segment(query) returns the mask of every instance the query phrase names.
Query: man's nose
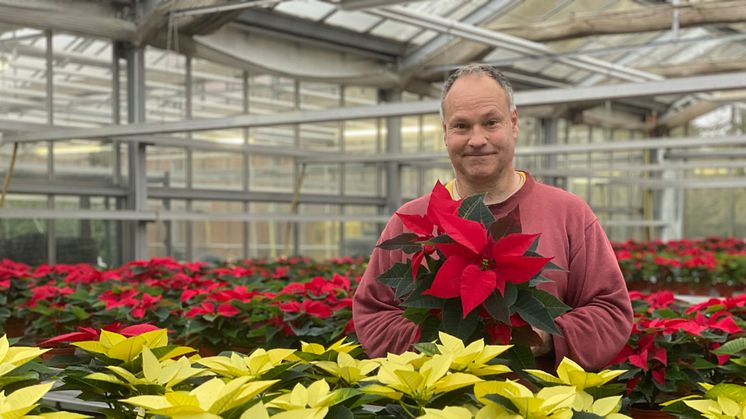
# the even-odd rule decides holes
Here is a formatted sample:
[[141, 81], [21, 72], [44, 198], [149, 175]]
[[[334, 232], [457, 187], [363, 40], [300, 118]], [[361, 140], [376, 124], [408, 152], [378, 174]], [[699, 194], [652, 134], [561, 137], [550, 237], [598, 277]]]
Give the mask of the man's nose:
[[476, 125], [472, 130], [472, 132], [469, 141], [469, 145], [473, 147], [480, 147], [487, 144], [487, 140], [488, 136], [487, 131]]

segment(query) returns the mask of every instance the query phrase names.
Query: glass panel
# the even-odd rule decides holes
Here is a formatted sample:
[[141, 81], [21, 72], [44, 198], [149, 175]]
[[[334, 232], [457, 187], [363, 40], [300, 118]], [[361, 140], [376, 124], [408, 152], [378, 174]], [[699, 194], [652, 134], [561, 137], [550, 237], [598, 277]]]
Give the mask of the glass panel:
[[340, 107], [341, 97], [341, 89], [339, 85], [326, 83], [308, 82], [300, 82], [300, 106], [302, 110], [317, 110], [331, 108], [336, 108]]
[[[22, 28], [4, 24], [4, 30], [0, 37], [0, 89], [3, 93], [0, 97], [0, 117], [16, 123], [47, 124], [46, 99], [46, 44], [45, 33], [40, 30]], [[29, 125], [28, 129], [33, 129], [34, 125]], [[24, 129], [22, 124], [18, 129]]]
[[279, 11], [285, 13], [308, 19], [317, 20], [325, 16], [330, 12], [335, 9], [334, 5], [324, 2], [313, 0], [306, 0], [302, 1], [284, 1], [279, 3], [273, 10]]
[[442, 126], [440, 116], [436, 114], [424, 115], [422, 125], [422, 135], [423, 139], [422, 144], [422, 149], [426, 151], [445, 151]]
[[148, 183], [149, 185], [165, 187], [186, 187], [186, 162], [187, 154], [185, 149], [173, 147], [160, 147], [154, 146], [147, 148], [146, 156]]
[[[341, 255], [356, 256], [362, 256], [369, 257], [378, 240], [379, 232], [377, 223], [364, 222], [360, 221], [347, 221], [343, 223], [344, 233], [344, 238], [343, 247], [341, 250]], [[344, 215], [377, 215], [377, 211], [376, 207], [370, 206], [354, 206], [348, 205], [344, 207]]]
[[420, 195], [419, 180], [419, 171], [417, 167], [409, 166], [403, 166], [401, 169], [401, 176], [400, 180], [401, 184], [401, 195], [404, 200], [414, 199]]
[[[111, 100], [112, 96], [111, 49], [111, 41], [56, 33], [53, 37], [53, 51], [55, 56], [53, 76], [54, 124], [85, 126], [95, 126], [112, 123]], [[38, 75], [39, 79], [45, 79], [46, 71], [40, 71]]]
[[[241, 258], [243, 253], [243, 221], [216, 221], [192, 221], [193, 228], [194, 250], [194, 258], [205, 261], [235, 260]], [[243, 204], [239, 202], [203, 201], [193, 201], [193, 211], [208, 213], [218, 213], [222, 212], [239, 213], [243, 211]]]
[[333, 194], [340, 195], [339, 170], [339, 164], [318, 164], [314, 163], [306, 166], [305, 173], [301, 190], [302, 193], [312, 193]]
[[338, 26], [358, 32], [367, 32], [372, 27], [382, 20], [381, 18], [358, 11], [348, 11], [338, 10], [323, 22], [331, 25]]
[[250, 78], [250, 88], [249, 109], [251, 114], [264, 114], [292, 110], [296, 108], [295, 99], [295, 81], [291, 79], [272, 75], [258, 75]]
[[299, 125], [299, 139], [300, 147], [304, 149], [320, 150], [325, 151], [336, 152], [340, 152], [340, 124], [337, 122], [327, 123], [305, 124]]
[[368, 120], [344, 121], [344, 148], [346, 153], [376, 153], [379, 151], [378, 128], [378, 120], [372, 119]]
[[[37, 219], [18, 219], [0, 218], [0, 259], [6, 258], [19, 262], [36, 265], [48, 262], [47, 245], [47, 221]], [[35, 195], [16, 195], [10, 194], [6, 196], [5, 207], [15, 209], [40, 208], [38, 209], [47, 209], [47, 197]]]
[[[239, 68], [225, 66], [209, 61], [201, 59], [192, 59], [192, 112], [194, 118], [217, 118], [237, 115], [244, 112], [244, 93], [243, 71]], [[231, 134], [232, 137], [241, 137], [241, 135]]]
[[[275, 258], [281, 255], [286, 255], [292, 253], [292, 236], [285, 233], [288, 228], [288, 223], [284, 221], [252, 221], [250, 227], [249, 257], [254, 258]], [[282, 203], [275, 203], [253, 202], [250, 205], [250, 213], [255, 214], [289, 214], [289, 205]]]
[[[46, 143], [19, 143], [12, 175], [12, 180], [31, 179], [37, 179], [46, 181], [47, 175], [47, 164], [48, 148]], [[4, 146], [0, 148], [0, 161], [4, 162], [0, 166], [0, 173], [4, 179], [13, 153], [13, 146]]]
[[145, 50], [146, 116], [147, 122], [157, 122], [178, 121], [186, 118], [186, 57], [171, 51], [149, 47]]
[[402, 153], [413, 153], [419, 150], [420, 140], [420, 118], [415, 116], [416, 117], [405, 117], [401, 118], [401, 147]]
[[345, 186], [344, 194], [352, 196], [377, 196], [377, 174], [379, 166], [372, 164], [344, 164]]
[[294, 148], [296, 147], [296, 131], [297, 127], [292, 125], [283, 125], [281, 126], [259, 127], [250, 129], [249, 134], [249, 143], [252, 144], [265, 145], [281, 147]]
[[225, 152], [194, 150], [192, 155], [193, 159], [193, 188], [218, 189], [225, 189], [238, 190], [243, 189], [242, 172], [243, 174], [243, 154], [232, 152]]
[[284, 157], [251, 154], [250, 159], [250, 173], [249, 177], [250, 183], [250, 190], [255, 191], [284, 192], [292, 192], [294, 184], [294, 164], [293, 159]]
[[340, 222], [334, 220], [340, 212], [340, 207], [336, 205], [316, 205], [302, 204], [299, 209], [301, 214], [306, 215], [329, 215], [329, 221], [307, 222], [300, 223], [300, 254], [306, 256], [319, 260], [328, 258], [339, 255], [340, 247]]
[[84, 184], [89, 184], [93, 181], [103, 181], [107, 183], [111, 182], [113, 173], [112, 168], [114, 155], [111, 143], [96, 141], [70, 140], [71, 141], [55, 142], [53, 150], [55, 177]]

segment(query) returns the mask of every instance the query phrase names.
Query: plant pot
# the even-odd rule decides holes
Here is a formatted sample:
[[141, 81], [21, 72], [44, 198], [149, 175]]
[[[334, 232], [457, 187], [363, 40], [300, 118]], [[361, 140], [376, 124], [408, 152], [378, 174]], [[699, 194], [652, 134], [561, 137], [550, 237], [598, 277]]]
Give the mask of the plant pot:
[[8, 338], [23, 337], [27, 326], [25, 319], [11, 317], [7, 319], [3, 327], [4, 331]]
[[629, 410], [629, 416], [635, 419], [672, 419], [675, 417], [667, 412], [655, 409], [648, 409], [641, 407], [632, 406]]

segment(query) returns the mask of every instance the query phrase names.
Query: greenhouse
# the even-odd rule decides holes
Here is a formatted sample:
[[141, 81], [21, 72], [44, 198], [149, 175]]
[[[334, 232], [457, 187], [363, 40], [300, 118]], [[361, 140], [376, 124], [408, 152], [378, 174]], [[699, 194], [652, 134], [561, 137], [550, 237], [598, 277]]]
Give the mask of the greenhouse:
[[227, 418], [341, 418], [642, 417], [638, 407], [671, 417], [746, 417], [746, 3], [739, 0], [0, 0], [0, 327], [0, 417]]

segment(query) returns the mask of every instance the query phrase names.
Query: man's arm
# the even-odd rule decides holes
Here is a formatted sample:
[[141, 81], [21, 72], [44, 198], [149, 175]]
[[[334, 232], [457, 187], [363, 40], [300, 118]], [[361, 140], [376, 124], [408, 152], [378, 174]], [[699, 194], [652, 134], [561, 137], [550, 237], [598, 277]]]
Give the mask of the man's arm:
[[565, 338], [553, 337], [557, 363], [566, 355], [588, 370], [600, 370], [622, 349], [631, 334], [633, 313], [625, 282], [610, 244], [600, 224], [595, 220], [586, 228], [578, 246], [571, 249], [568, 284], [565, 301], [573, 309], [556, 319], [557, 324]]
[[[402, 262], [402, 254], [398, 251], [391, 251], [375, 248], [372, 254], [367, 268], [353, 298], [353, 319], [357, 336], [368, 356], [373, 357], [385, 356], [388, 352], [401, 353], [411, 349], [411, 345], [419, 340], [419, 331], [416, 325], [403, 317], [403, 310], [390, 287], [379, 282], [377, 278], [397, 262]], [[382, 234], [380, 242], [401, 233], [392, 234], [390, 230], [398, 230], [392, 220]]]

